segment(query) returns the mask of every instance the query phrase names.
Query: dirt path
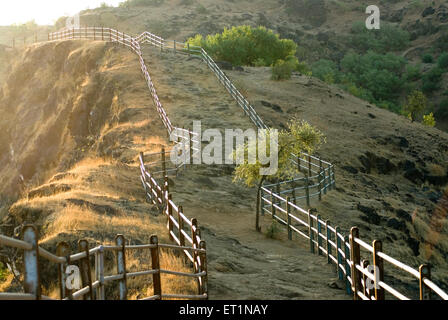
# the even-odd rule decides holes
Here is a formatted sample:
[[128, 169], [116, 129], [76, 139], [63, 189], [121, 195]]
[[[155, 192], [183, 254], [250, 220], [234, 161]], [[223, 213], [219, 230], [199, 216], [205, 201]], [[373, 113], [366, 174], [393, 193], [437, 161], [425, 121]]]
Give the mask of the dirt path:
[[[296, 239], [292, 241], [284, 240], [285, 230], [281, 229], [277, 235], [278, 239], [270, 239], [263, 233], [254, 232], [254, 219], [255, 191], [232, 183], [232, 168], [219, 166], [192, 166], [173, 181], [171, 188], [175, 201], [183, 205], [186, 215], [198, 220], [209, 250], [210, 294], [212, 299], [349, 299], [340, 283], [335, 283], [336, 275], [334, 267], [328, 265], [325, 258], [311, 254], [304, 239]], [[145, 58], [160, 98], [172, 122], [177, 126], [191, 126], [192, 120], [201, 120], [204, 128], [254, 128], [248, 117], [243, 116], [242, 111], [203, 63], [199, 60], [185, 56], [176, 56], [150, 48], [144, 48]], [[264, 230], [273, 223], [266, 216], [263, 222]], [[332, 283], [340, 288], [329, 288]]]

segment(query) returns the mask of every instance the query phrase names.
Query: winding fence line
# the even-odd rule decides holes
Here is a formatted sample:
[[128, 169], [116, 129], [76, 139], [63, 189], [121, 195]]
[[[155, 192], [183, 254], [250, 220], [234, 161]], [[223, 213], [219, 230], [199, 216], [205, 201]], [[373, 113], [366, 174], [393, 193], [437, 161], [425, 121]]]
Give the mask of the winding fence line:
[[[112, 282], [118, 282], [120, 300], [126, 300], [128, 295], [127, 280], [133, 278], [149, 276], [153, 276], [153, 296], [148, 297], [140, 300], [185, 299], [208, 300], [207, 277], [207, 259], [205, 242], [201, 241], [196, 248], [158, 243], [158, 236], [152, 236], [148, 245], [126, 245], [126, 240], [123, 235], [117, 235], [114, 246], [101, 245], [90, 249], [87, 240], [79, 240], [79, 253], [70, 254], [70, 245], [65, 242], [60, 242], [57, 246], [56, 255], [51, 253], [39, 246], [37, 229], [29, 225], [22, 229], [22, 240], [12, 238], [0, 235], [0, 245], [7, 247], [23, 250], [24, 280], [24, 293], [0, 293], [0, 300], [57, 300], [42, 295], [41, 284], [40, 257], [57, 265], [58, 275], [58, 283], [60, 300], [106, 300], [105, 287]], [[160, 251], [165, 249], [186, 252], [190, 252], [197, 258], [197, 266], [194, 273], [187, 273], [160, 269]], [[163, 293], [161, 274], [167, 274], [177, 276], [197, 279], [198, 287], [198, 295], [167, 294]], [[152, 269], [133, 272], [127, 272], [126, 263], [126, 253], [133, 251], [150, 251]], [[74, 292], [67, 287], [68, 276], [66, 272], [68, 266], [78, 265], [82, 282], [82, 288]], [[116, 274], [106, 275], [105, 260], [104, 256], [106, 252], [114, 252], [116, 257]], [[92, 259], [94, 263], [92, 268]]]
[[[336, 263], [340, 280], [345, 280], [348, 293], [352, 293], [355, 300], [384, 300], [387, 293], [392, 297], [402, 300], [410, 299], [384, 281], [384, 261], [417, 279], [419, 283], [419, 296], [421, 300], [430, 298], [432, 292], [442, 299], [448, 300], [448, 295], [431, 280], [430, 265], [421, 265], [418, 271], [384, 253], [381, 241], [376, 240], [370, 245], [360, 238], [358, 228], [352, 228], [349, 236], [342, 234], [339, 227], [332, 227], [330, 221], [325, 221], [318, 215], [314, 215], [311, 210], [304, 210], [296, 204], [299, 199], [307, 199], [307, 207], [312, 196], [321, 198], [323, 194], [335, 187], [335, 169], [333, 165], [313, 156], [304, 153], [299, 155], [292, 155], [292, 160], [306, 177], [263, 186], [261, 201], [262, 214], [270, 214], [274, 219], [287, 226], [289, 240], [294, 232], [310, 241], [310, 251], [322, 255], [326, 255], [329, 263]], [[174, 135], [183, 141], [185, 149], [191, 149], [191, 131], [174, 127], [169, 120], [158, 97], [144, 62], [140, 45], [146, 43], [165, 51], [200, 56], [256, 126], [261, 129], [268, 128], [255, 110], [203, 48], [191, 46], [187, 44], [161, 38], [149, 32], [145, 32], [135, 38], [110, 28], [84, 28], [66, 30], [48, 35], [50, 40], [75, 39], [87, 39], [117, 42], [126, 46], [139, 55], [143, 73], [162, 121], [170, 134], [177, 128], [181, 132]], [[143, 154], [140, 158], [143, 184], [150, 200], [162, 206], [169, 217], [168, 227], [173, 238], [180, 241], [180, 237], [186, 234], [181, 222], [186, 222], [183, 213], [178, 220], [172, 219], [170, 213], [174, 208], [179, 209], [170, 201], [167, 183], [162, 188], [146, 170]], [[373, 266], [367, 259], [361, 260], [361, 249], [373, 257]], [[179, 238], [175, 238], [174, 225], [177, 229]], [[372, 281], [373, 286], [368, 285], [368, 280]], [[304, 191], [305, 195], [296, 194]], [[174, 210], [177, 214], [183, 211]], [[286, 190], [280, 190], [286, 185]], [[318, 191], [312, 193], [312, 188]]]

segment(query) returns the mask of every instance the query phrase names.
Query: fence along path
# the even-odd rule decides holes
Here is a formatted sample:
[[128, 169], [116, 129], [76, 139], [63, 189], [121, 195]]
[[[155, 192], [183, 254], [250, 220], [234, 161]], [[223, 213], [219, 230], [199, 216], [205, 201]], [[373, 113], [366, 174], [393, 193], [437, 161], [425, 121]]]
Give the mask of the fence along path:
[[[310, 210], [305, 210], [296, 205], [298, 200], [305, 199], [309, 209], [311, 197], [318, 197], [320, 201], [322, 197], [329, 190], [334, 189], [336, 185], [334, 165], [314, 156], [303, 153], [299, 155], [291, 155], [291, 160], [306, 177], [262, 186], [261, 206], [263, 215], [267, 213], [282, 224], [287, 226], [288, 238], [292, 240], [293, 232], [309, 240], [311, 252], [327, 256], [328, 262], [336, 265], [339, 278], [347, 283], [347, 292], [353, 294], [355, 300], [385, 300], [386, 293], [401, 300], [410, 299], [388, 284], [384, 282], [384, 262], [409, 274], [419, 281], [419, 295], [420, 299], [430, 298], [432, 292], [442, 299], [448, 300], [448, 295], [431, 280], [430, 265], [421, 265], [418, 271], [395, 259], [382, 252], [382, 244], [381, 240], [376, 240], [370, 245], [361, 240], [358, 227], [352, 228], [349, 237], [342, 234], [340, 228], [331, 226], [330, 220], [323, 221], [320, 215], [313, 215]], [[136, 38], [141, 42], [176, 53], [199, 55], [257, 127], [263, 129], [267, 127], [254, 109], [225, 74], [202, 47], [192, 47], [188, 44], [162, 39], [147, 32]], [[366, 259], [361, 260], [361, 249], [372, 256], [374, 274], [369, 271], [370, 262]], [[367, 280], [372, 281], [373, 286], [368, 285]]]
[[[53, 254], [39, 246], [37, 232], [35, 226], [25, 226], [22, 231], [22, 240], [12, 238], [0, 235], [0, 245], [7, 247], [23, 250], [24, 278], [24, 293], [0, 293], [0, 300], [57, 300], [42, 295], [40, 279], [41, 275], [39, 267], [40, 257], [57, 265], [58, 275], [58, 287], [61, 300], [105, 300], [105, 286], [113, 282], [118, 282], [120, 300], [126, 300], [128, 295], [127, 279], [149, 276], [153, 276], [154, 295], [140, 300], [185, 299], [208, 300], [207, 277], [207, 264], [206, 245], [204, 241], [200, 242], [197, 248], [187, 247], [165, 244], [158, 244], [158, 236], [151, 236], [150, 244], [142, 245], [126, 245], [126, 240], [123, 235], [117, 235], [114, 246], [100, 245], [90, 250], [87, 240], [79, 240], [79, 252], [70, 255], [69, 245], [65, 242], [57, 244], [57, 254]], [[160, 268], [160, 254], [161, 250], [187, 251], [198, 257], [198, 263], [194, 273], [189, 273], [166, 270]], [[167, 294], [163, 293], [161, 274], [166, 274], [197, 279], [198, 287], [198, 295]], [[126, 267], [126, 252], [149, 250], [151, 257], [151, 269], [128, 273]], [[67, 288], [67, 267], [78, 263], [82, 284], [82, 288], [74, 292]], [[105, 275], [105, 261], [104, 256], [106, 252], [115, 252], [116, 274]], [[95, 263], [92, 268], [92, 259]]]
[[[384, 261], [418, 279], [419, 285], [419, 296], [421, 300], [431, 297], [431, 293], [435, 293], [441, 299], [448, 300], [448, 294], [431, 281], [430, 265], [421, 265], [418, 271], [403, 263], [385, 254], [380, 240], [376, 240], [370, 245], [359, 238], [359, 229], [354, 226], [348, 236], [341, 233], [340, 228], [331, 226], [330, 220], [323, 221], [321, 216], [312, 214], [311, 210], [304, 210], [296, 204], [299, 199], [307, 199], [308, 208], [311, 196], [321, 197], [330, 189], [335, 187], [335, 170], [334, 165], [304, 153], [299, 155], [292, 155], [291, 159], [298, 167], [299, 171], [304, 171], [305, 177], [270, 185], [263, 186], [261, 201], [262, 214], [270, 214], [272, 218], [287, 226], [289, 240], [294, 232], [309, 240], [311, 252], [327, 256], [328, 262], [336, 264], [339, 278], [346, 281], [347, 292], [353, 294], [354, 300], [384, 300], [386, 292], [397, 299], [403, 300], [410, 299], [388, 284], [384, 282]], [[135, 43], [134, 44], [146, 43], [164, 50], [179, 53], [200, 56], [257, 127], [263, 129], [267, 127], [251, 105], [237, 89], [230, 80], [203, 48], [191, 46], [187, 44], [161, 38], [148, 32], [143, 33], [134, 39], [124, 34], [112, 29], [86, 27], [71, 31], [67, 30], [49, 35], [49, 40], [75, 38], [84, 32], [85, 38], [101, 40], [96, 35], [99, 29], [102, 29], [102, 40], [106, 40], [104, 33], [110, 36], [110, 41]], [[184, 142], [185, 149], [190, 149], [192, 144], [191, 131], [179, 129], [180, 134], [175, 135]], [[361, 260], [361, 248], [373, 256], [373, 267], [374, 273], [369, 272], [370, 263], [367, 259]], [[162, 118], [168, 119], [157, 97], [155, 103]], [[154, 193], [163, 193], [163, 189], [158, 185], [146, 190], [147, 184], [145, 190]], [[142, 66], [146, 79], [150, 78], [146, 68]], [[138, 45], [140, 61], [144, 62], [139, 44]], [[373, 281], [374, 289], [367, 285], [367, 280]], [[161, 202], [163, 197], [158, 196], [152, 201]], [[142, 173], [144, 186], [148, 175]], [[317, 179], [317, 184], [309, 184], [312, 179]], [[176, 128], [167, 126], [170, 133]], [[297, 195], [301, 190], [305, 192], [304, 196]], [[289, 185], [285, 191], [280, 189], [285, 185]], [[144, 160], [141, 156], [141, 160], [144, 169]], [[314, 187], [316, 192], [309, 194]], [[305, 186], [297, 186], [300, 182]], [[155, 92], [154, 85], [150, 86]]]

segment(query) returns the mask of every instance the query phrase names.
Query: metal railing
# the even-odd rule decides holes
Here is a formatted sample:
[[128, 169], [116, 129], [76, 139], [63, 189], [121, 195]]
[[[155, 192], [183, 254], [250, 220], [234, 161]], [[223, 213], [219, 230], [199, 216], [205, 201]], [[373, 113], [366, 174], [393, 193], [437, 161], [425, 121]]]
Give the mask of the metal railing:
[[[196, 247], [189, 247], [164, 244], [158, 244], [158, 236], [152, 236], [148, 245], [126, 245], [126, 240], [123, 235], [117, 235], [114, 246], [101, 245], [90, 249], [87, 240], [79, 240], [79, 252], [70, 255], [70, 246], [65, 242], [60, 242], [57, 246], [56, 254], [53, 254], [39, 246], [36, 227], [28, 225], [23, 228], [21, 240], [0, 235], [0, 245], [23, 250], [23, 263], [24, 267], [23, 278], [24, 293], [0, 293], [0, 300], [57, 300], [42, 295], [40, 264], [41, 258], [58, 265], [58, 284], [60, 300], [105, 300], [105, 286], [110, 283], [118, 281], [120, 300], [126, 300], [128, 295], [127, 279], [152, 275], [153, 281], [154, 295], [143, 300], [182, 299], [192, 299], [203, 300], [208, 299], [207, 262], [207, 253], [205, 241], [200, 241]], [[191, 252], [197, 259], [194, 273], [189, 273], [160, 269], [160, 250], [177, 250]], [[198, 287], [198, 295], [167, 294], [163, 294], [161, 276], [164, 274], [197, 279]], [[137, 250], [146, 250], [150, 251], [151, 269], [128, 273], [126, 263], [126, 253]], [[76, 291], [71, 290], [66, 286], [67, 278], [66, 270], [68, 266], [78, 263], [82, 284], [82, 288]], [[105, 261], [104, 256], [106, 252], [115, 252], [117, 274], [105, 275]], [[92, 259], [95, 263], [92, 268]]]
[[[448, 300], [448, 295], [431, 280], [430, 265], [422, 265], [416, 270], [384, 253], [381, 240], [374, 240], [371, 246], [360, 238], [358, 228], [352, 228], [349, 236], [343, 234], [338, 226], [332, 226], [330, 220], [323, 220], [321, 216], [309, 210], [305, 210], [295, 204], [290, 197], [283, 197], [270, 189], [263, 187], [261, 201], [263, 205], [262, 214], [271, 215], [273, 219], [282, 225], [286, 226], [289, 240], [293, 240], [294, 233], [309, 241], [310, 251], [319, 255], [326, 256], [328, 263], [336, 265], [339, 279], [345, 281], [347, 293], [353, 294], [355, 300], [384, 300], [387, 292], [391, 297], [403, 300], [410, 299], [405, 295], [384, 281], [384, 262], [388, 262], [392, 266], [401, 270], [415, 278], [419, 281], [419, 296], [421, 300], [430, 298], [431, 292], [441, 299]], [[361, 260], [361, 248], [373, 256], [372, 265], [367, 259]], [[368, 286], [368, 280], [372, 282], [372, 286]]]

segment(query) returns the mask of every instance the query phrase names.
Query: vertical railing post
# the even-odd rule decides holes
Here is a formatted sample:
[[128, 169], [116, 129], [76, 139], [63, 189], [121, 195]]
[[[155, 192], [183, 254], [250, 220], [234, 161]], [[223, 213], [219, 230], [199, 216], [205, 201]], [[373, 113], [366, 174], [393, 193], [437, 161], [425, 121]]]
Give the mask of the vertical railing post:
[[287, 197], [286, 202], [287, 221], [288, 237], [288, 238], [291, 242], [292, 238], [291, 219], [291, 210], [290, 201], [290, 197]]
[[193, 138], [192, 133], [189, 129], [188, 131], [189, 135], [189, 143], [190, 155], [189, 153], [190, 159], [190, 163], [188, 164], [192, 165], [193, 163], [194, 148], [193, 143]]
[[[192, 242], [193, 248], [197, 249], [198, 248], [197, 237], [198, 223], [196, 218], [193, 218], [191, 221], [192, 226], [191, 228], [192, 238]], [[195, 273], [197, 273], [198, 272], [197, 263], [196, 264], [197, 258], [197, 252], [195, 251], [193, 251], [193, 264]]]
[[352, 294], [352, 290], [350, 282], [348, 278], [349, 277], [351, 277], [351, 268], [349, 263], [351, 254], [348, 245], [350, 243], [349, 236], [345, 236], [344, 238], [343, 247], [344, 245], [345, 259], [344, 259], [346, 274], [346, 291], [348, 295]]
[[359, 237], [359, 229], [356, 227], [352, 227], [350, 234], [350, 244], [351, 258], [350, 258], [352, 266], [351, 272], [352, 276], [351, 275], [352, 281], [352, 288], [354, 300], [359, 300], [360, 298], [358, 292], [361, 288], [361, 276], [356, 266], [360, 265], [361, 261], [360, 252], [360, 245], [354, 240]]
[[301, 159], [299, 154], [297, 157], [298, 171], [299, 172], [301, 172]]
[[[69, 263], [68, 258], [67, 261], [58, 265], [58, 271], [59, 289], [60, 299], [62, 300], [70, 295], [69, 289], [67, 288], [66, 283], [67, 278], [66, 271], [67, 267]], [[57, 244], [56, 255], [60, 257], [69, 257], [70, 252], [70, 248], [67, 242], [61, 242]]]
[[332, 247], [330, 242], [331, 240], [331, 233], [332, 235], [330, 228], [329, 228], [331, 224], [330, 220], [328, 220], [325, 222], [326, 236], [326, 240], [327, 258], [328, 264], [331, 264], [332, 262], [331, 255], [332, 257]]
[[374, 240], [372, 245], [373, 247], [373, 255], [374, 273], [375, 283], [374, 281], [375, 289], [375, 298], [377, 301], [384, 300], [385, 298], [385, 293], [384, 289], [380, 286], [379, 282], [383, 282], [384, 280], [384, 269], [383, 260], [377, 253], [382, 252], [383, 248], [382, 247], [382, 241], [378, 240]]
[[39, 251], [37, 230], [34, 226], [28, 225], [24, 227], [22, 232], [23, 236], [23, 241], [28, 243], [32, 246], [31, 250], [25, 250], [23, 258], [24, 264], [24, 289], [25, 293], [34, 295], [36, 300], [41, 300], [41, 287], [40, 280], [39, 257]]
[[92, 285], [91, 271], [90, 262], [89, 245], [87, 240], [80, 240], [78, 244], [78, 247], [81, 252], [85, 252], [86, 253], [86, 257], [80, 260], [80, 267], [82, 283], [83, 288], [87, 286], [89, 287], [89, 295], [84, 295], [84, 300], [94, 300], [93, 290]]
[[161, 152], [162, 169], [162, 173], [164, 178], [167, 176], [166, 167], [166, 156], [165, 149], [163, 146]]
[[98, 266], [97, 270], [98, 274], [97, 275], [97, 279], [100, 283], [100, 284], [97, 291], [97, 299], [101, 300], [105, 300], [105, 290], [104, 283], [105, 285], [104, 278], [104, 248], [101, 244], [97, 253]]
[[127, 287], [126, 264], [126, 246], [125, 239], [123, 235], [118, 235], [115, 239], [116, 246], [121, 247], [121, 248], [117, 253], [116, 257], [117, 269], [117, 274], [122, 275], [122, 279], [120, 280], [119, 281], [119, 286], [120, 300], [127, 300], [127, 294], [128, 292]]
[[178, 221], [179, 219], [179, 236], [180, 246], [184, 247], [185, 245], [185, 237], [182, 231], [184, 230], [184, 219], [182, 218], [183, 212], [183, 207], [181, 206], [179, 206]]
[[322, 248], [321, 250], [322, 244], [322, 231], [321, 216], [319, 215], [318, 214], [316, 218], [317, 230], [317, 235], [318, 251], [318, 255], [322, 255]]
[[307, 207], [309, 210], [310, 206], [310, 200], [309, 183], [309, 178], [307, 175], [305, 178], [305, 184], [306, 200]]
[[172, 196], [173, 195], [169, 194], [167, 196], [167, 202], [166, 206], [167, 210], [168, 221], [169, 237], [171, 241], [174, 241], [173, 232], [174, 234], [173, 228], [174, 230], [174, 224], [172, 220], [173, 218], [173, 207], [171, 206]]
[[310, 249], [311, 253], [315, 253], [314, 242], [313, 222], [313, 219], [311, 215], [311, 210], [308, 210], [308, 217], [309, 233]]
[[312, 156], [308, 155], [308, 176], [311, 177], [312, 175], [312, 166], [311, 157]]
[[426, 265], [421, 265], [419, 268], [419, 276], [420, 300], [430, 300], [431, 298], [431, 289], [427, 287], [424, 283], [425, 278], [429, 280], [431, 279], [431, 270], [429, 265], [425, 264]]
[[275, 201], [274, 192], [272, 188], [271, 190], [271, 210], [272, 218], [274, 218], [276, 214]]
[[155, 247], [151, 249], [152, 270], [156, 271], [157, 272], [153, 274], [153, 285], [154, 291], [153, 295], [158, 296], [160, 297], [156, 300], [162, 300], [162, 296], [161, 279], [159, 253], [158, 237], [154, 235], [152, 235], [150, 241], [151, 245], [154, 245]]
[[205, 275], [201, 277], [201, 284], [202, 282], [201, 290], [200, 294], [204, 295], [206, 294], [208, 300], [208, 276], [207, 257], [206, 250], [207, 250], [205, 241], [201, 241], [199, 247], [200, 249], [206, 251], [200, 253], [201, 268], [201, 272], [205, 272]]
[[335, 229], [335, 236], [337, 247], [337, 256], [338, 266], [337, 264], [338, 277], [341, 282], [344, 278], [344, 275], [341, 267], [343, 262], [343, 259], [341, 251], [342, 249], [342, 241], [339, 235], [340, 235], [340, 229], [341, 228], [337, 227]]

